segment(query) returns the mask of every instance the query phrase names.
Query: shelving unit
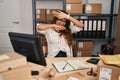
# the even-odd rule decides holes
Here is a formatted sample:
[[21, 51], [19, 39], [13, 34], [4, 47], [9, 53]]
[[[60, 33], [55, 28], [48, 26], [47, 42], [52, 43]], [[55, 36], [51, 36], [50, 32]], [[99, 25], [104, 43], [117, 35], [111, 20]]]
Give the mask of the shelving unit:
[[[73, 34], [73, 41], [76, 41], [72, 44], [74, 44], [74, 48], [77, 49], [76, 44], [78, 43], [76, 42], [86, 41], [90, 41], [94, 42], [101, 41], [107, 41], [105, 42], [111, 41], [111, 45], [113, 43], [114, 39], [114, 37], [112, 37], [113, 32], [112, 34], [112, 32], [114, 28], [113, 22], [115, 21], [113, 21], [114, 17], [117, 17], [117, 14], [114, 14], [113, 9], [114, 11], [114, 2], [116, 1], [112, 0], [109, 0], [111, 1], [110, 8], [110, 13], [104, 14], [69, 14], [72, 16], [78, 19], [78, 20], [82, 20], [81, 19], [81, 17], [87, 17], [86, 19], [82, 19], [83, 20], [89, 20], [87, 21], [92, 20], [106, 20], [106, 26], [105, 26], [106, 28], [104, 32], [104, 36], [102, 37], [98, 37], [96, 38], [92, 36], [93, 37], [86, 37], [84, 36], [80, 37], [82, 36], [78, 33], [84, 34], [82, 33], [88, 33], [89, 35], [89, 32], [85, 31], [84, 30], [77, 33]], [[32, 0], [33, 9], [32, 7], [33, 11], [33, 34], [37, 34], [36, 29], [37, 22], [38, 23], [49, 23], [52, 21], [48, 20], [37, 20], [36, 17], [36, 5], [37, 7], [36, 2], [39, 1], [57, 1], [55, 0]], [[58, 1], [62, 1], [62, 9], [65, 10], [66, 10], [66, 0], [56, 0]], [[92, 32], [94, 32], [93, 30]]]
[[[113, 27], [113, 17], [117, 16], [118, 15], [113, 13], [114, 7], [114, 0], [111, 0], [111, 7], [110, 14], [72, 14], [70, 15], [74, 17], [75, 16], [79, 17], [79, 20], [81, 16], [85, 16], [89, 18], [87, 19], [92, 19], [90, 18], [95, 19], [102, 19], [100, 18], [108, 20], [107, 21], [107, 26], [106, 24], [107, 29], [106, 30], [108, 31], [105, 31], [105, 35], [104, 36], [106, 37], [98, 38], [90, 37], [92, 38], [88, 37], [89, 38], [85, 37], [78, 37], [79, 34], [74, 34], [74, 35], [73, 39], [76, 40], [92, 40], [90, 41], [99, 40], [113, 40], [112, 35], [111, 37], [112, 32], [111, 34]], [[55, 1], [57, 0], [32, 0], [33, 10], [33, 34], [36, 34], [36, 24], [39, 23], [49, 23], [52, 21], [48, 20], [36, 20], [36, 2], [39, 1]], [[66, 0], [58, 0], [58, 1], [62, 1], [63, 6], [63, 10], [66, 10]], [[76, 35], [78, 36], [75, 36]]]

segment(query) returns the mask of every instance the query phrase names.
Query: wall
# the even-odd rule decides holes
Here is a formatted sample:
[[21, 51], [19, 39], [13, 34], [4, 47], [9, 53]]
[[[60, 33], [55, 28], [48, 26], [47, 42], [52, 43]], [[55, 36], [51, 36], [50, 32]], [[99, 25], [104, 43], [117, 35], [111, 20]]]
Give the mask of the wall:
[[21, 14], [22, 18], [21, 16], [22, 26], [22, 32], [24, 33], [28, 33], [32, 34], [33, 32], [33, 28], [32, 15], [32, 0], [21, 0]]

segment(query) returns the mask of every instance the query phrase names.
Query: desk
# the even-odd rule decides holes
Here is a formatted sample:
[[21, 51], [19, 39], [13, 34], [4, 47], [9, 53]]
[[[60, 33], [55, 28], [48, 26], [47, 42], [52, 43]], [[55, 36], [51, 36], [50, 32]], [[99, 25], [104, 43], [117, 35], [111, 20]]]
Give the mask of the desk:
[[58, 73], [54, 67], [52, 65], [53, 62], [62, 61], [62, 60], [71, 59], [77, 59], [83, 62], [87, 65], [91, 67], [89, 68], [93, 67], [94, 71], [96, 70], [97, 66], [93, 64], [91, 64], [85, 61], [91, 57], [79, 57], [67, 58], [63, 58], [59, 57], [61, 58], [46, 58], [47, 66], [48, 67], [44, 67], [36, 64], [30, 63], [29, 64], [32, 70], [36, 70], [41, 72], [38, 73], [41, 73], [37, 76], [33, 76], [33, 80], [43, 80], [43, 79], [40, 78], [47, 78], [45, 79], [44, 80], [49, 80], [48, 74], [47, 73], [49, 72], [50, 68], [53, 68], [56, 72], [55, 76], [53, 77], [58, 77], [58, 76], [67, 74], [76, 72], [80, 72], [84, 77], [85, 75], [86, 80], [96, 80], [96, 77], [90, 76], [87, 75], [87, 72], [91, 70], [89, 69], [79, 70], [66, 72], [60, 73]]

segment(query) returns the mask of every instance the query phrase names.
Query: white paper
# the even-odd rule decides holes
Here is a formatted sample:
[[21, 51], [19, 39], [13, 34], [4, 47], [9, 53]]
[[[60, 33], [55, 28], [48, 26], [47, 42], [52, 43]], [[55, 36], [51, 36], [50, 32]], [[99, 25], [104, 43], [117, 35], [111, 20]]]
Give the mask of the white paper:
[[90, 5], [86, 5], [86, 13], [91, 13], [92, 11], [92, 6]]
[[69, 77], [68, 80], [80, 80], [77, 78], [73, 77]]
[[66, 9], [67, 10], [71, 10], [71, 4], [67, 4]]
[[0, 76], [0, 80], [3, 80], [1, 74]]
[[100, 73], [99, 80], [111, 80], [112, 70], [108, 68], [101, 67], [100, 69]]
[[0, 55], [0, 61], [5, 60], [11, 58], [9, 56], [5, 55]]
[[79, 48], [83, 48], [83, 42], [78, 42], [78, 46]]

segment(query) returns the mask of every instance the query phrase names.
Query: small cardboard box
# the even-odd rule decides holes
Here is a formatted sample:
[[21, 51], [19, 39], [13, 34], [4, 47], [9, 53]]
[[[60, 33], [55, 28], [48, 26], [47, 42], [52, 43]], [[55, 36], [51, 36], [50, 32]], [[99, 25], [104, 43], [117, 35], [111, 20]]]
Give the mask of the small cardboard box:
[[46, 9], [37, 9], [36, 12], [36, 14], [46, 14]]
[[98, 70], [97, 80], [103, 80], [104, 77], [104, 80], [118, 80], [119, 79], [120, 71], [120, 67], [115, 66], [111, 65], [108, 65], [104, 64], [102, 60], [100, 60], [98, 64], [97, 70]]
[[69, 13], [79, 13], [77, 14], [82, 13], [82, 4], [67, 4], [66, 8], [66, 12]]
[[82, 0], [66, 0], [66, 3], [81, 3], [82, 5]]
[[90, 13], [101, 14], [102, 8], [102, 4], [98, 3], [87, 3], [89, 4], [84, 4], [83, 7], [83, 12], [86, 13]]
[[37, 16], [37, 20], [46, 20], [46, 14], [37, 14], [36, 18]]
[[32, 80], [31, 74], [31, 70], [29, 66], [27, 65], [23, 66], [21, 66], [10, 70], [6, 71], [0, 73], [0, 80]]
[[85, 41], [83, 42], [78, 42], [77, 45], [77, 50], [80, 51], [92, 51], [93, 47], [93, 42], [89, 41]]
[[0, 54], [0, 72], [10, 70], [8, 69], [12, 69], [20, 66], [27, 65], [27, 62], [26, 57], [23, 56], [15, 52], [10, 52], [12, 53], [8, 53]]

